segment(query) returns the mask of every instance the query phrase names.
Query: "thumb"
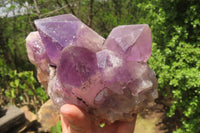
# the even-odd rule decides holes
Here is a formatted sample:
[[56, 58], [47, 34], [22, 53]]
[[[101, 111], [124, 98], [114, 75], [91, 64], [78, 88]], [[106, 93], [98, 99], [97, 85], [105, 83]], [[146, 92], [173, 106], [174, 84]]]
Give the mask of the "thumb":
[[77, 106], [68, 104], [66, 104], [62, 106], [60, 110], [62, 115], [62, 120], [61, 118], [62, 123], [63, 133], [84, 133], [89, 132], [86, 130], [90, 129], [90, 124], [91, 124], [89, 119], [82, 110], [80, 110]]

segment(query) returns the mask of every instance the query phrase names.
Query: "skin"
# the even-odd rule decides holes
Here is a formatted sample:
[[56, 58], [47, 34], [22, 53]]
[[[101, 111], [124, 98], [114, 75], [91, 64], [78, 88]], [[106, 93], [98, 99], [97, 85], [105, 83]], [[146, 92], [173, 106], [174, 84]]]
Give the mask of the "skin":
[[102, 128], [98, 126], [96, 126], [92, 120], [88, 117], [88, 114], [76, 106], [74, 105], [66, 104], [62, 106], [60, 110], [61, 112], [61, 120], [63, 133], [133, 133], [135, 125], [135, 123], [137, 115], [135, 115], [135, 119], [131, 122], [120, 122], [118, 121], [110, 125], [106, 125], [106, 126]]

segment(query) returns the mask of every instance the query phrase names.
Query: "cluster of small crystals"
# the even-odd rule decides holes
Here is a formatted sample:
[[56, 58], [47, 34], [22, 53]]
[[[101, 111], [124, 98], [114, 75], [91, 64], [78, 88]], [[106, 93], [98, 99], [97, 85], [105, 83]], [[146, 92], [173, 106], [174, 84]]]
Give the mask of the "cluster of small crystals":
[[150, 29], [148, 24], [119, 26], [113, 29], [106, 40], [71, 14], [67, 14], [36, 20], [35, 23], [38, 31], [30, 33], [26, 39], [26, 43], [29, 60], [36, 66], [38, 74], [38, 79], [45, 88], [52, 101], [59, 107], [67, 103], [74, 104], [82, 108], [86, 111], [98, 122], [103, 122], [112, 123], [117, 120], [132, 120], [133, 114], [138, 113], [151, 103], [157, 98], [157, 80], [154, 71], [150, 69], [150, 68], [146, 62], [151, 55], [152, 38]]

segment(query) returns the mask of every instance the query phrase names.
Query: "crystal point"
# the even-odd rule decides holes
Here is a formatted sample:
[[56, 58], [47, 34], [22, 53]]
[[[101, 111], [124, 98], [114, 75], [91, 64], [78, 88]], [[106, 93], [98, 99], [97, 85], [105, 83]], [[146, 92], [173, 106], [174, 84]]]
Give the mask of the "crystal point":
[[73, 44], [76, 45], [81, 45], [84, 47], [91, 48], [96, 51], [100, 50], [102, 46], [101, 47], [103, 40], [105, 39], [100, 36], [94, 31], [88, 27], [74, 16], [70, 14], [66, 14], [68, 15], [60, 15], [58, 16], [41, 19], [35, 21], [35, 24], [42, 38], [42, 40], [44, 44], [47, 51], [47, 53], [52, 64], [57, 65], [58, 63], [59, 57], [60, 59], [62, 49], [69, 45]]
[[134, 61], [142, 61], [146, 62], [151, 55], [152, 40], [151, 31], [148, 25], [146, 24], [142, 24], [138, 25], [135, 25], [119, 26], [113, 29], [106, 40], [104, 46], [105, 49], [109, 49], [113, 51], [115, 51], [125, 56], [127, 60]]

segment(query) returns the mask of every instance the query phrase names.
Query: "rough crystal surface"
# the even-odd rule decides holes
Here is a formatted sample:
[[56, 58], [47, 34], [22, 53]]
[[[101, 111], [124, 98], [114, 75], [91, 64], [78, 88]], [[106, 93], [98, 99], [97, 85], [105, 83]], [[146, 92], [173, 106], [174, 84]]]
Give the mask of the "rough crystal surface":
[[[27, 36], [26, 41], [26, 45], [29, 59], [34, 65], [41, 64], [45, 61], [49, 60], [48, 59], [46, 52], [46, 50], [40, 36], [38, 32], [36, 31], [37, 32], [32, 32]], [[44, 69], [46, 69], [45, 67]]]
[[117, 120], [131, 121], [133, 118], [133, 114], [140, 112], [150, 103], [152, 103], [157, 96], [157, 81], [155, 73], [148, 65], [146, 62], [151, 55], [152, 40], [150, 28], [147, 24], [119, 26], [113, 29], [106, 40], [91, 29], [74, 16], [70, 14], [66, 14], [37, 20], [35, 22], [38, 32], [33, 32], [28, 36], [26, 40], [28, 55], [29, 59], [37, 67], [39, 81], [47, 88], [47, 93], [56, 105], [59, 107], [67, 103], [74, 104], [80, 107], [89, 113], [91, 117], [98, 123], [103, 121], [108, 123], [112, 123]]
[[47, 55], [46, 50], [39, 34], [36, 30], [35, 32], [31, 32], [27, 37], [26, 40], [26, 44], [28, 56], [30, 61], [36, 66], [37, 70], [37, 77], [39, 81], [44, 87], [45, 88], [47, 88], [47, 86], [49, 78], [49, 59]]

